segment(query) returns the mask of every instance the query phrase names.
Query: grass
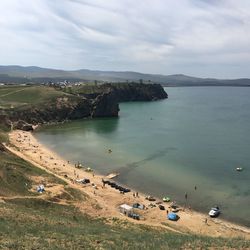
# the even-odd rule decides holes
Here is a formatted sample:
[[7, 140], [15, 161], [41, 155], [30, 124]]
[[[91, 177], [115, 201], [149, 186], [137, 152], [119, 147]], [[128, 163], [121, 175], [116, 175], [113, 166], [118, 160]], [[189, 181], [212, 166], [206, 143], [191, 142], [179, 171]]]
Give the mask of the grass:
[[14, 86], [8, 87], [10, 86], [6, 87], [0, 87], [0, 108], [6, 109], [20, 107], [32, 104], [33, 105], [41, 104], [49, 100], [59, 97], [68, 95], [63, 92], [55, 89], [51, 87], [39, 86]]
[[86, 84], [88, 85], [75, 86], [66, 88], [64, 91], [71, 94], [95, 94], [102, 93], [106, 91], [107, 91], [107, 87], [103, 86], [104, 85]]
[[0, 129], [0, 143], [7, 143], [9, 141], [8, 136], [5, 132]]
[[100, 219], [94, 219], [82, 213], [73, 206], [61, 205], [38, 199], [14, 199], [0, 205], [0, 241], [3, 248], [10, 249], [207, 249], [211, 247], [217, 247], [217, 249], [225, 249], [229, 248], [240, 249], [246, 249], [250, 247], [249, 242], [239, 239], [232, 239], [214, 238], [191, 235], [182, 235], [145, 226], [141, 226], [128, 223], [124, 224], [118, 220], [113, 224]]
[[25, 195], [33, 195], [29, 190], [32, 184], [31, 176], [36, 176], [43, 177], [48, 182], [56, 183], [65, 185], [66, 183], [60, 179], [59, 179], [36, 167], [35, 167], [10, 153], [0, 151], [0, 196]]

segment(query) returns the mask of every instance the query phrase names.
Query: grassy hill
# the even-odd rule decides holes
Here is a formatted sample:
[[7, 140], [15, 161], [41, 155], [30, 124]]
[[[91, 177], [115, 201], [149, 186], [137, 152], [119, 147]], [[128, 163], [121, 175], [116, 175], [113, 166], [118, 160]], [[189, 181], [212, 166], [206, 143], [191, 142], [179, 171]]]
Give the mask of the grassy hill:
[[19, 107], [27, 105], [35, 105], [45, 103], [50, 100], [60, 97], [67, 96], [68, 94], [50, 87], [40, 86], [20, 86], [14, 85], [16, 86], [4, 86], [0, 87], [0, 108], [11, 108]]

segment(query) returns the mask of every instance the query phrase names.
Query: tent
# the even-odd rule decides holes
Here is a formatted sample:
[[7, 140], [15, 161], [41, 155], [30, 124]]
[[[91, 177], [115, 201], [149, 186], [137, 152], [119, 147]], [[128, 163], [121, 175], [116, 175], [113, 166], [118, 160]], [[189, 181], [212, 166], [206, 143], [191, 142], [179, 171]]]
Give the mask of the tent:
[[173, 221], [177, 221], [179, 218], [179, 216], [177, 214], [173, 213], [169, 213], [167, 216], [168, 219]]
[[133, 207], [130, 206], [126, 204], [121, 204], [123, 205], [120, 205], [119, 209], [121, 213], [126, 214], [124, 215], [129, 215], [133, 213]]
[[42, 184], [37, 187], [37, 192], [41, 193], [45, 191], [44, 184], [43, 186]]

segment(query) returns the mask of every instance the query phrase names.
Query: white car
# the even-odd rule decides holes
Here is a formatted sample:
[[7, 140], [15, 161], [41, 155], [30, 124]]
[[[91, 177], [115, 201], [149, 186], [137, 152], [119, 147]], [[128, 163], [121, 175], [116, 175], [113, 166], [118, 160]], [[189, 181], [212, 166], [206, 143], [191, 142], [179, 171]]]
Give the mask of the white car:
[[211, 208], [211, 209], [208, 214], [209, 214], [210, 217], [218, 217], [220, 213], [220, 210], [218, 206], [216, 207]]

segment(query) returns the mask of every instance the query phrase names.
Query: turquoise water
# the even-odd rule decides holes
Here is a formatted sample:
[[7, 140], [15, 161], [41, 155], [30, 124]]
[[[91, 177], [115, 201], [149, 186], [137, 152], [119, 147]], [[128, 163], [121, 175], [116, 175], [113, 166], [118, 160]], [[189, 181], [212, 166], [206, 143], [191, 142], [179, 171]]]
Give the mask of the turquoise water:
[[[86, 165], [91, 167], [104, 174], [117, 170], [120, 174], [117, 180], [122, 183], [135, 188], [143, 192], [161, 197], [167, 195], [178, 202], [185, 204], [185, 193], [188, 194], [187, 205], [197, 210], [206, 212], [215, 204], [219, 205], [223, 213], [220, 217], [250, 226], [250, 106], [250, 88], [226, 87], [190, 87], [186, 88], [166, 88], [170, 99], [154, 102], [120, 103], [120, 117], [91, 120], [82, 120], [60, 125], [47, 127], [35, 134], [40, 141], [64, 157], [75, 162], [79, 161]], [[244, 168], [244, 172], [236, 172], [235, 168], [240, 166]], [[112, 149], [112, 153], [108, 153], [108, 149]]]

